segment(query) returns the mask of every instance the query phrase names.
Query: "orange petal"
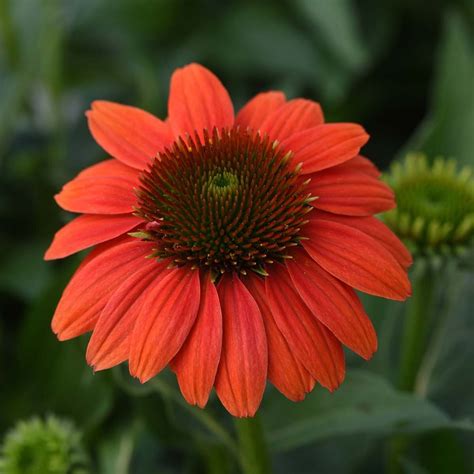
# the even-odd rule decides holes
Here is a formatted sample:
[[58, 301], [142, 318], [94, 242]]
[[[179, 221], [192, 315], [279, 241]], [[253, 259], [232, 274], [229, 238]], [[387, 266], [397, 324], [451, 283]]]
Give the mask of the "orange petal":
[[161, 278], [169, 262], [165, 261], [158, 262], [154, 259], [146, 259], [141, 264], [139, 270], [129, 277], [115, 290], [102, 311], [94, 328], [93, 333], [88, 345], [86, 358], [89, 364], [96, 370], [103, 370], [114, 366], [128, 359], [130, 350], [131, 335], [140, 310], [149, 287]]
[[267, 344], [264, 327], [260, 311], [257, 304], [248, 290], [236, 275], [224, 274], [218, 286], [218, 291], [222, 309], [223, 323], [223, 347], [215, 384], [217, 395], [227, 410], [234, 416], [243, 417], [253, 416], [259, 407], [266, 384], [268, 361]]
[[371, 215], [386, 211], [395, 207], [395, 199], [394, 194], [390, 187], [378, 179], [365, 173], [334, 167], [314, 174], [306, 189], [317, 199], [312, 202], [313, 207], [338, 214], [357, 216], [364, 216]]
[[55, 197], [56, 201], [63, 209], [74, 212], [93, 214], [124, 214], [132, 212], [137, 200], [133, 189], [139, 185], [138, 172], [131, 168], [113, 160], [107, 160], [84, 170], [75, 178], [67, 183]]
[[250, 128], [254, 130], [259, 130], [266, 117], [281, 107], [285, 102], [285, 96], [282, 92], [276, 91], [271, 91], [269, 92], [261, 93], [257, 95], [244, 105], [237, 115], [235, 122], [238, 125], [244, 128]]
[[99, 245], [82, 263], [66, 287], [56, 309], [52, 322], [52, 328], [60, 340], [70, 339], [93, 329], [101, 312], [116, 289], [129, 277], [142, 267], [146, 257], [152, 253], [153, 244], [126, 237], [120, 243], [112, 242]]
[[234, 122], [234, 114], [232, 102], [226, 89], [214, 74], [199, 64], [191, 64], [175, 71], [172, 76], [171, 81], [168, 107], [169, 113], [169, 121], [175, 136], [183, 136], [187, 133], [194, 136], [195, 130], [202, 139], [204, 129], [211, 131], [215, 126], [219, 129], [232, 126]]
[[139, 171], [114, 159], [107, 159], [86, 168], [77, 175], [77, 178], [85, 178], [108, 177], [113, 177], [127, 179], [138, 182]]
[[332, 123], [330, 124], [324, 124], [301, 131], [282, 141], [281, 145], [285, 150], [293, 152], [292, 163], [296, 165], [303, 162], [302, 174], [310, 174], [342, 163], [349, 160], [357, 155], [360, 149], [368, 140], [369, 136], [362, 127], [356, 124], [344, 123]]
[[413, 262], [412, 256], [405, 246], [395, 234], [381, 221], [374, 217], [363, 217], [343, 216], [317, 210], [309, 215], [310, 219], [316, 219], [320, 217], [324, 219], [348, 225], [357, 229], [372, 237], [385, 247], [395, 258], [404, 269], [408, 268]]
[[335, 166], [333, 169], [348, 171], [355, 171], [363, 173], [373, 177], [378, 178], [381, 176], [380, 170], [376, 167], [374, 163], [365, 157], [359, 155], [343, 163]]
[[222, 316], [220, 303], [216, 288], [208, 273], [201, 285], [201, 294], [199, 310], [195, 323], [185, 343], [171, 363], [172, 368], [176, 372], [179, 385], [184, 398], [192, 405], [197, 405], [202, 408], [206, 405], [213, 386], [220, 358], [222, 345]]
[[293, 401], [301, 401], [314, 388], [315, 380], [309, 373], [293, 353], [288, 343], [283, 336], [275, 322], [274, 317], [268, 304], [264, 280], [254, 275], [249, 275], [244, 282], [257, 303], [261, 312], [266, 332], [268, 348], [268, 378], [276, 388], [288, 398]]
[[372, 294], [396, 300], [405, 300], [411, 293], [411, 287], [406, 273], [391, 253], [378, 241], [360, 230], [341, 223], [318, 218], [320, 219], [313, 219], [303, 227], [303, 235], [309, 239], [304, 241], [303, 245], [312, 258], [327, 271], [353, 288]]
[[182, 267], [168, 270], [147, 292], [147, 296], [141, 306], [133, 332], [131, 342], [129, 365], [131, 375], [138, 377], [142, 383], [147, 381], [161, 371], [178, 352], [186, 339], [195, 321], [199, 306], [200, 294], [199, 271]]
[[86, 113], [91, 133], [98, 144], [113, 157], [130, 166], [140, 170], [145, 169], [152, 159], [161, 151], [173, 141], [169, 125], [149, 113], [137, 108], [107, 101], [96, 101], [92, 103], [92, 109]]
[[345, 345], [365, 359], [370, 359], [377, 348], [377, 337], [372, 324], [354, 291], [346, 285], [335, 278], [324, 270], [309, 257], [304, 250], [300, 249], [293, 255], [293, 259], [286, 262], [292, 280], [298, 292], [316, 318], [323, 324]]
[[265, 132], [274, 140], [282, 141], [303, 130], [320, 125], [324, 123], [324, 118], [322, 110], [319, 104], [310, 100], [304, 99], [293, 99], [284, 104], [267, 117], [259, 127], [262, 132]]
[[270, 277], [266, 277], [266, 290], [269, 306], [278, 327], [288, 343], [290, 349], [313, 377], [322, 385], [332, 391], [342, 383], [345, 373], [344, 355], [341, 344], [327, 328], [319, 322], [297, 292], [287, 270], [283, 265], [277, 264], [272, 266]]
[[55, 235], [53, 241], [47, 251], [44, 258], [48, 260], [63, 258], [79, 251], [114, 238], [120, 236], [138, 225], [143, 220], [130, 214], [123, 215], [113, 215], [109, 216], [97, 215], [83, 215], [76, 218], [60, 229]]

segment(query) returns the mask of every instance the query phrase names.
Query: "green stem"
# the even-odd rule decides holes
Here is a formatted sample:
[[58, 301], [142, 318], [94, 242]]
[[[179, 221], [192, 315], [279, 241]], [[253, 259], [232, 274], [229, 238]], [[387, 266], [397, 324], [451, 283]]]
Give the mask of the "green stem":
[[239, 442], [239, 450], [241, 467], [244, 474], [266, 474], [271, 472], [269, 455], [265, 441], [263, 429], [257, 414], [254, 418], [235, 418], [235, 426]]
[[454, 306], [458, 300], [463, 289], [463, 285], [459, 282], [463, 280], [457, 272], [457, 268], [453, 266], [444, 276], [443, 293], [444, 291], [446, 301], [442, 310], [437, 319], [430, 342], [426, 350], [419, 369], [414, 389], [415, 393], [423, 397], [427, 396], [430, 386], [431, 378], [440, 354], [444, 345], [448, 326], [449, 317], [452, 313]]
[[417, 375], [425, 350], [427, 335], [428, 323], [432, 306], [435, 278], [432, 270], [425, 268], [418, 276], [413, 285], [413, 294], [408, 311], [405, 317], [402, 341], [400, 367], [398, 386], [401, 390], [408, 391], [413, 391]]
[[[426, 344], [435, 287], [435, 276], [432, 269], [425, 267], [418, 269], [419, 273], [415, 276], [413, 284], [413, 295], [408, 310], [405, 315], [401, 347], [398, 388], [404, 391], [413, 392], [422, 360], [426, 349]], [[388, 464], [387, 473], [392, 474], [402, 474], [400, 461], [410, 444], [409, 437], [402, 435], [394, 437], [389, 443]]]

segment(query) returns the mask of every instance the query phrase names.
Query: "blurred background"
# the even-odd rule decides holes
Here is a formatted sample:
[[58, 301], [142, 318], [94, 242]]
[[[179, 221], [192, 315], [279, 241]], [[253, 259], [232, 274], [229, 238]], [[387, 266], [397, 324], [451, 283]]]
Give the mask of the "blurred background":
[[[322, 103], [328, 121], [361, 122], [372, 136], [364, 151], [382, 170], [410, 149], [455, 158], [461, 163], [474, 165], [474, 2], [470, 0], [275, 0], [271, 1], [165, 0], [0, 0], [0, 299], [0, 439], [19, 419], [54, 414], [73, 422], [82, 435], [83, 446], [90, 459], [90, 472], [101, 474], [214, 473], [238, 472], [219, 439], [170, 397], [131, 382], [124, 368], [93, 375], [84, 358], [88, 336], [60, 344], [50, 331], [50, 320], [62, 290], [82, 256], [48, 264], [41, 259], [55, 231], [71, 218], [54, 204], [53, 195], [81, 169], [105, 157], [88, 132], [84, 113], [93, 99], [107, 99], [138, 106], [165, 118], [169, 79], [174, 68], [192, 61], [201, 62], [216, 73], [228, 89], [237, 109], [259, 90], [281, 89], [290, 97], [306, 96]], [[473, 278], [466, 269], [442, 285], [456, 287], [436, 305], [450, 311], [449, 326], [423, 397], [394, 390], [403, 304], [365, 298], [365, 304], [380, 334], [380, 351], [368, 364], [348, 354], [349, 370], [345, 384], [333, 396], [318, 388], [303, 403], [294, 405], [269, 386], [261, 408], [262, 419], [275, 473], [383, 473], [388, 441], [393, 434], [404, 433], [413, 441], [406, 455], [405, 472], [416, 474], [473, 472], [473, 430], [466, 418], [474, 416], [473, 345]], [[208, 411], [232, 431], [231, 422], [215, 399]], [[174, 378], [166, 373], [159, 376], [174, 389]]]

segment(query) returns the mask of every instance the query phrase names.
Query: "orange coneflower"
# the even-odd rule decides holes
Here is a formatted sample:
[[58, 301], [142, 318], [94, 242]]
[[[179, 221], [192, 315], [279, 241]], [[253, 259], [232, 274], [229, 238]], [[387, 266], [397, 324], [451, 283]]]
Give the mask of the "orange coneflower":
[[300, 400], [318, 383], [333, 391], [344, 379], [345, 365], [342, 344], [368, 360], [377, 348], [376, 333], [354, 290], [403, 301], [411, 292], [406, 270], [412, 259], [403, 245], [373, 214], [395, 207], [392, 190], [380, 181], [378, 169], [358, 153], [369, 137], [360, 125], [345, 123], [325, 124], [319, 104], [305, 99], [286, 100], [281, 91], [258, 94], [235, 115], [227, 90], [211, 72], [196, 63], [175, 71], [171, 80], [168, 118], [165, 122], [137, 108], [102, 101], [94, 102], [87, 115], [91, 134], [113, 158], [87, 168], [65, 186], [55, 199], [63, 209], [83, 214], [59, 230], [46, 254], [47, 259], [61, 258], [96, 244], [64, 291], [51, 325], [61, 341], [93, 330], [86, 359], [98, 371], [128, 360], [130, 373], [145, 383], [169, 364], [176, 373], [181, 391], [188, 402], [204, 407], [213, 386], [227, 411], [237, 416], [253, 416], [261, 401], [267, 378], [290, 400]]

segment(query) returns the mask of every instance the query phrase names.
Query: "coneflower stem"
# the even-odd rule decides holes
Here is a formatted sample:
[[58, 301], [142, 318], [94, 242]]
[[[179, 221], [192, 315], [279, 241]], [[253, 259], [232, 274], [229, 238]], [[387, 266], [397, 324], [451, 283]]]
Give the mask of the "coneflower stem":
[[462, 280], [462, 276], [458, 271], [456, 266], [452, 266], [444, 275], [442, 289], [445, 295], [445, 303], [441, 313], [436, 316], [437, 320], [432, 333], [429, 344], [426, 350], [418, 372], [414, 388], [414, 392], [420, 396], [426, 397], [430, 387], [431, 377], [445, 342], [445, 338], [448, 327], [449, 316], [453, 313], [454, 307], [461, 296], [464, 287], [460, 283]]
[[425, 350], [427, 335], [428, 323], [432, 307], [435, 280], [433, 270], [425, 266], [415, 278], [413, 286], [413, 295], [407, 312], [405, 316], [401, 350], [400, 367], [398, 385], [399, 389], [406, 391], [413, 391], [417, 375]]
[[270, 460], [264, 436], [264, 432], [258, 414], [251, 418], [235, 418], [235, 426], [239, 443], [239, 456], [242, 472], [245, 474], [266, 474], [271, 472], [270, 465]]
[[[414, 277], [413, 286], [413, 293], [404, 321], [404, 328], [402, 337], [398, 384], [399, 390], [413, 392], [421, 364], [425, 353], [428, 329], [432, 311], [435, 282], [435, 275], [430, 266], [417, 268], [418, 272]], [[408, 447], [409, 439], [405, 436], [401, 435], [393, 438], [389, 443], [388, 474], [402, 474], [400, 461]]]

